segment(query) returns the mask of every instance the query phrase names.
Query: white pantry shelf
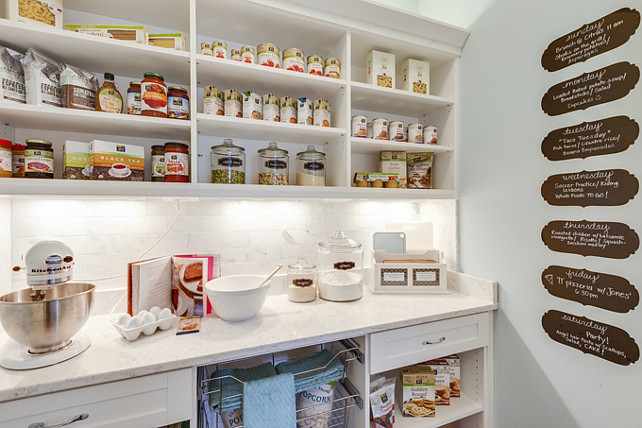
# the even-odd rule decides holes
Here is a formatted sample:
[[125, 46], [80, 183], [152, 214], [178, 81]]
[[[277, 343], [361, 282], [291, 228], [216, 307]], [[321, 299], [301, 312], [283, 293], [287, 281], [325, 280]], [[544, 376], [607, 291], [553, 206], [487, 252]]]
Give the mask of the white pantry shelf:
[[350, 85], [351, 87], [351, 103], [353, 109], [391, 113], [407, 116], [420, 117], [448, 106], [455, 102], [447, 98], [430, 95], [414, 93], [397, 89], [379, 87], [364, 83], [352, 81]]
[[379, 155], [379, 151], [402, 151], [414, 153], [420, 153], [431, 152], [436, 154], [441, 153], [451, 152], [454, 150], [452, 147], [441, 145], [420, 144], [403, 142], [388, 141], [364, 138], [353, 137], [351, 140], [351, 152], [361, 154], [374, 154]]
[[436, 406], [436, 413], [435, 417], [416, 418], [406, 417], [402, 417], [401, 406], [395, 408], [395, 427], [404, 428], [436, 428], [483, 411], [484, 407], [483, 404], [474, 400], [465, 394], [458, 398], [451, 398], [451, 406]]

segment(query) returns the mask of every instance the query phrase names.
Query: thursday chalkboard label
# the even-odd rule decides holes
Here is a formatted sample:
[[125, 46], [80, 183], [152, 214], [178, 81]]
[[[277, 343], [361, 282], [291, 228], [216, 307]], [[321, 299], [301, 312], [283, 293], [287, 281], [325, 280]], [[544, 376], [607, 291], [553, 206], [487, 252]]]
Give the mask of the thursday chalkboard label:
[[562, 344], [581, 351], [586, 354], [591, 354], [617, 364], [626, 366], [636, 362], [639, 358], [640, 353], [639, 348], [634, 339], [624, 330], [617, 327], [580, 316], [554, 310], [550, 310], [542, 316], [542, 327], [551, 339]]
[[626, 116], [615, 116], [592, 122], [585, 122], [551, 131], [542, 142], [541, 148], [543, 155], [551, 161], [555, 161], [611, 154], [624, 151], [635, 142], [639, 134], [639, 127], [636, 121]]
[[551, 206], [622, 206], [635, 197], [639, 189], [639, 183], [636, 177], [623, 169], [610, 169], [609, 170], [583, 171], [550, 176], [543, 184], [541, 188], [541, 195]]
[[562, 266], [553, 265], [548, 267], [542, 272], [541, 279], [542, 283], [551, 295], [560, 298], [578, 302], [584, 305], [588, 305], [620, 313], [625, 313], [635, 308], [639, 302], [639, 294], [636, 288], [625, 278], [604, 273]]
[[551, 72], [559, 70], [578, 62], [582, 62], [625, 44], [635, 32], [640, 23], [640, 12], [627, 8], [622, 8], [599, 19], [583, 26], [557, 39], [550, 44], [542, 55], [541, 62], [543, 68]]
[[579, 110], [584, 110], [590, 107], [619, 99], [627, 95], [635, 86], [639, 80], [640, 72], [637, 66], [628, 62], [619, 62], [573, 78], [552, 86], [542, 98], [541, 107], [546, 114], [553, 116]]
[[558, 252], [578, 254], [584, 256], [594, 256], [617, 259], [624, 259], [635, 253], [639, 246], [639, 238], [636, 232], [623, 223], [612, 222], [559, 220], [550, 222], [542, 229], [541, 236], [544, 243], [552, 250]]

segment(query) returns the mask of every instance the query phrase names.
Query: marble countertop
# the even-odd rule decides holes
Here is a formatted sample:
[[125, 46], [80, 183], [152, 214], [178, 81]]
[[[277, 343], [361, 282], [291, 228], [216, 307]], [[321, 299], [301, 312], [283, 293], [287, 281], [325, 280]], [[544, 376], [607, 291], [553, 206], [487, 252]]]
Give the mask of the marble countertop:
[[[495, 310], [498, 306], [496, 283], [460, 274], [449, 272], [448, 285], [450, 293], [441, 295], [417, 294], [408, 295], [394, 294], [372, 294], [366, 288], [363, 298], [357, 301], [342, 303], [319, 300], [303, 304], [290, 302], [285, 295], [269, 297], [257, 316], [245, 322], [230, 323], [215, 317], [203, 318], [200, 333], [177, 336], [174, 328], [147, 336], [142, 335], [137, 341], [129, 342], [122, 338], [110, 322], [117, 315], [91, 317], [81, 331], [92, 338], [92, 344], [85, 352], [69, 360], [53, 366], [25, 371], [16, 371], [0, 368], [0, 402], [74, 388], [189, 367], [209, 364], [300, 347], [433, 321]], [[0, 343], [5, 344], [8, 336], [1, 332]]]

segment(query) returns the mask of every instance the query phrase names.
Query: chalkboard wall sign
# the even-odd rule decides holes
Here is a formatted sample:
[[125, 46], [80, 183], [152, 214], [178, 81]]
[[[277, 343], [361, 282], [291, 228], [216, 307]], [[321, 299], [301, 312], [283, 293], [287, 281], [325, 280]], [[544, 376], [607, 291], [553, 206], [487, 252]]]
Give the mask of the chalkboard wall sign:
[[610, 102], [626, 96], [635, 86], [639, 80], [640, 72], [637, 66], [628, 62], [619, 62], [565, 81], [551, 87], [541, 100], [541, 107], [546, 114], [553, 116], [584, 109], [597, 105]]
[[635, 308], [639, 302], [639, 294], [636, 288], [626, 279], [619, 276], [562, 266], [553, 265], [544, 270], [541, 277], [542, 283], [552, 296], [578, 302], [584, 305], [588, 305], [620, 313], [625, 313]]
[[582, 158], [617, 153], [625, 150], [634, 143], [639, 135], [639, 127], [636, 121], [626, 116], [615, 116], [592, 122], [584, 122], [580, 124], [562, 128], [551, 131], [542, 142], [541, 149], [544, 156], [552, 161]]
[[550, 44], [542, 55], [541, 62], [543, 68], [551, 72], [559, 70], [578, 62], [582, 62], [625, 44], [635, 32], [640, 23], [640, 12], [627, 8], [623, 8], [579, 28], [557, 39]]
[[584, 171], [550, 176], [543, 184], [541, 188], [542, 197], [552, 206], [622, 206], [635, 197], [639, 189], [639, 183], [636, 177], [624, 169], [612, 169], [610, 170]]
[[544, 243], [553, 251], [577, 254], [584, 256], [594, 256], [617, 259], [625, 259], [635, 252], [639, 246], [639, 238], [636, 232], [623, 223], [613, 222], [581, 221], [561, 220], [549, 222], [542, 230], [541, 237]]
[[586, 354], [591, 354], [617, 364], [626, 366], [636, 362], [639, 358], [640, 353], [639, 348], [635, 341], [626, 331], [614, 326], [596, 321], [591, 319], [554, 310], [550, 310], [542, 316], [542, 326], [550, 338], [557, 342], [581, 351]]

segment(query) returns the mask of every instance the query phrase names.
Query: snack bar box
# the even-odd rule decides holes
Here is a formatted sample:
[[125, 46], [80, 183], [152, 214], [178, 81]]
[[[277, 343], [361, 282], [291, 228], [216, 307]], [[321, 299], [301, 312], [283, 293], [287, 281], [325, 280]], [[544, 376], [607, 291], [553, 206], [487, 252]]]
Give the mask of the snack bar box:
[[422, 253], [391, 253], [381, 250], [374, 250], [373, 255], [373, 262], [374, 276], [371, 287], [372, 293], [410, 293], [447, 294], [447, 267], [439, 250], [429, 250]]

